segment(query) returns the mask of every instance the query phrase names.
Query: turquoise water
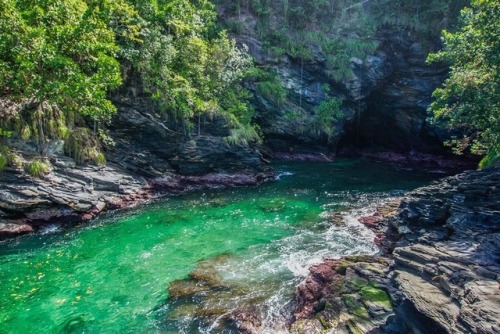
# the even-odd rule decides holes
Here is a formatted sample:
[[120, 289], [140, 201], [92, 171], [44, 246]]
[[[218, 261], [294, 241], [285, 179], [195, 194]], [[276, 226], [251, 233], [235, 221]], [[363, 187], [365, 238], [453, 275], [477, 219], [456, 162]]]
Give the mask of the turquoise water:
[[[245, 287], [245, 292], [231, 303], [258, 303], [270, 328], [279, 328], [278, 320], [293, 293], [295, 285], [307, 274], [307, 267], [325, 257], [334, 257], [347, 254], [368, 254], [376, 252], [372, 234], [357, 222], [356, 217], [369, 213], [377, 203], [429, 182], [436, 175], [399, 170], [387, 165], [371, 163], [363, 160], [340, 160], [333, 163], [290, 163], [274, 165], [280, 175], [279, 180], [257, 187], [250, 187], [231, 190], [210, 191], [174, 198], [165, 198], [129, 211], [104, 215], [90, 224], [68, 230], [60, 230], [56, 222], [41, 233], [0, 243], [0, 333], [130, 333], [221, 332], [220, 328], [179, 310], [179, 306], [166, 302], [169, 282], [186, 277], [200, 260], [215, 259], [221, 254], [226, 254], [221, 261], [212, 264], [224, 280]], [[344, 223], [337, 226], [327, 222], [329, 214], [337, 212]]]

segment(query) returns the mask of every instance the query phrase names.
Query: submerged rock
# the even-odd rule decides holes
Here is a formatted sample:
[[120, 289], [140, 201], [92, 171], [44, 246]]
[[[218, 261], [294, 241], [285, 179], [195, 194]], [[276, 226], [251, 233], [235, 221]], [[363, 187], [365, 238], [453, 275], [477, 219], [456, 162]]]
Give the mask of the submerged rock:
[[200, 261], [187, 278], [171, 282], [168, 288], [169, 294], [168, 301], [157, 311], [158, 321], [158, 326], [168, 329], [191, 328], [195, 331], [201, 328], [211, 328], [212, 332], [259, 334], [262, 319], [260, 311], [255, 306], [259, 296], [255, 296], [245, 287], [221, 278], [218, 268], [225, 265], [230, 258], [231, 254], [222, 254], [213, 258]]

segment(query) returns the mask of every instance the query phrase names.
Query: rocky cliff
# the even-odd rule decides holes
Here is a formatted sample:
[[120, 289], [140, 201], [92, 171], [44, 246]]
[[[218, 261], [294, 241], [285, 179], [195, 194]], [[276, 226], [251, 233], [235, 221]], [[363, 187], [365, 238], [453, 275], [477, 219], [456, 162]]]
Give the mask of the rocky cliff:
[[404, 198], [395, 214], [385, 208], [373, 216], [361, 220], [377, 232], [379, 244], [384, 245], [382, 255], [374, 257], [354, 257], [337, 260], [328, 260], [322, 264], [311, 268], [311, 272], [305, 283], [298, 288], [296, 295], [295, 321], [291, 330], [298, 333], [363, 333], [498, 333], [500, 329], [500, 296], [498, 288], [500, 273], [500, 168], [466, 172], [412, 192]]
[[[443, 82], [447, 75], [447, 67], [443, 65], [430, 65], [426, 63], [427, 55], [441, 47], [438, 33], [424, 33], [404, 24], [381, 24], [374, 30], [369, 32], [370, 37], [360, 35], [359, 28], [366, 21], [381, 20], [370, 5], [362, 2], [338, 10], [345, 18], [323, 17], [316, 12], [316, 17], [302, 17], [303, 30], [293, 28], [300, 24], [290, 18], [298, 12], [311, 12], [299, 1], [290, 1], [288, 15], [283, 13], [283, 9], [278, 2], [267, 1], [267, 11], [255, 5], [238, 5], [237, 9], [226, 1], [219, 1], [217, 9], [222, 23], [228, 27], [241, 45], [246, 44], [258, 67], [276, 74], [276, 81], [285, 91], [280, 91], [274, 87], [252, 87], [255, 94], [256, 120], [262, 130], [267, 150], [277, 152], [317, 152], [334, 155], [338, 152], [345, 153], [353, 149], [390, 150], [402, 152], [417, 151], [431, 153], [445, 153], [442, 142], [448, 135], [444, 129], [427, 121], [432, 92]], [[318, 128], [315, 110], [329, 95], [343, 99], [342, 116], [331, 122], [333, 131], [330, 135]], [[352, 51], [367, 44], [377, 46], [363, 52]], [[347, 56], [335, 70], [328, 64]], [[345, 11], [360, 7], [350, 17]], [[444, 18], [445, 14], [441, 14], [443, 21], [452, 22], [453, 18]], [[430, 21], [421, 24], [428, 25], [435, 24]], [[326, 34], [324, 25], [329, 26]], [[392, 10], [385, 4], [388, 12]]]

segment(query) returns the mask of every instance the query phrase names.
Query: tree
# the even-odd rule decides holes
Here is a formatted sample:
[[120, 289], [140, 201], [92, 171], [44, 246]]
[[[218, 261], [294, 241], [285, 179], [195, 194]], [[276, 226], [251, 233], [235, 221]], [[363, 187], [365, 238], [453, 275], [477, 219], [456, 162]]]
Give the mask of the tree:
[[470, 128], [471, 134], [457, 142], [461, 143], [460, 151], [469, 146], [474, 153], [488, 154], [488, 159], [499, 154], [500, 150], [500, 9], [500, 3], [496, 0], [474, 0], [471, 8], [462, 9], [459, 29], [454, 33], [443, 31], [442, 36], [444, 47], [442, 51], [429, 55], [429, 62], [444, 61], [450, 63], [450, 75], [441, 88], [436, 89], [433, 95], [435, 99], [430, 108], [438, 119], [443, 119], [452, 127], [465, 127]]
[[26, 138], [33, 137], [37, 139], [39, 151], [42, 156], [46, 154], [47, 138], [67, 135], [66, 120], [77, 115], [86, 117], [96, 122], [107, 120], [116, 109], [107, 98], [108, 90], [120, 86], [121, 78], [119, 64], [115, 57], [118, 48], [115, 42], [115, 33], [107, 26], [119, 1], [95, 1], [71, 0], [62, 2], [54, 0], [32, 1], [0, 0], [0, 98], [17, 104], [16, 111], [8, 113], [2, 109], [0, 116], [14, 122], [21, 135]]

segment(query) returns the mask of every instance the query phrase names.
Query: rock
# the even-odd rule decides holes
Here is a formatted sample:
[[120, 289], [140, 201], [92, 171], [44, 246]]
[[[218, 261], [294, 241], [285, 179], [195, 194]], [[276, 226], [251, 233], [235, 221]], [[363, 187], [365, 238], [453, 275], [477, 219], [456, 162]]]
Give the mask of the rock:
[[[394, 252], [395, 265], [393, 273], [393, 284], [400, 293], [396, 313], [401, 326], [406, 326], [422, 332], [463, 333], [498, 333], [500, 314], [500, 294], [498, 290], [498, 280], [500, 276], [498, 251], [500, 247], [500, 204], [499, 200], [500, 168], [486, 170], [466, 172], [440, 181], [410, 193], [401, 204], [398, 219], [401, 227], [405, 227], [412, 232], [405, 235]], [[414, 317], [416, 311], [420, 316]]]
[[[498, 287], [500, 276], [500, 189], [500, 167], [481, 171], [471, 171], [443, 179], [409, 193], [400, 202], [395, 214], [395, 203], [381, 207], [374, 215], [359, 219], [376, 233], [382, 248], [381, 256], [373, 256], [328, 260], [310, 269], [311, 273], [303, 284], [296, 289], [296, 321], [290, 326], [293, 333], [320, 332], [326, 328], [322, 324], [326, 323], [337, 332], [408, 333], [498, 333], [500, 329], [500, 293]], [[335, 312], [325, 312], [323, 305], [332, 305]]]
[[[0, 174], [0, 209], [4, 213], [0, 219], [0, 224], [5, 224], [9, 221], [22, 222], [19, 228], [9, 228], [10, 232], [2, 233], [2, 237], [11, 237], [21, 234], [38, 230], [42, 226], [51, 221], [73, 224], [93, 218], [102, 211], [108, 208], [118, 208], [130, 205], [152, 197], [150, 188], [143, 178], [129, 173], [111, 164], [107, 167], [75, 167], [71, 164], [63, 163], [53, 166], [53, 172], [43, 178], [33, 178], [17, 170], [6, 171]], [[67, 159], [57, 158], [62, 161]]]
[[272, 160], [291, 161], [309, 161], [328, 162], [332, 162], [334, 157], [319, 153], [304, 153], [282, 152], [269, 152], [268, 155]]
[[173, 173], [185, 175], [202, 175], [212, 173], [232, 173], [241, 172], [252, 173], [269, 172], [269, 168], [263, 160], [258, 150], [248, 145], [230, 145], [223, 139], [231, 134], [227, 123], [222, 117], [206, 118], [201, 119], [201, 133], [188, 135], [183, 124], [174, 120], [168, 120], [158, 114], [154, 107], [155, 103], [146, 98], [137, 98], [132, 101], [122, 96], [117, 96], [114, 101], [118, 108], [118, 112], [113, 118], [108, 128], [110, 135], [115, 141], [116, 145], [108, 149], [109, 160], [130, 171], [149, 178], [161, 177], [166, 173]]
[[20, 235], [33, 232], [34, 231], [32, 227], [30, 225], [26, 224], [13, 223], [5, 222], [0, 222], [0, 237], [7, 237]]
[[312, 266], [309, 274], [304, 283], [297, 288], [295, 298], [294, 320], [289, 331], [293, 333], [321, 333], [326, 330], [333, 333], [347, 333], [355, 329], [368, 332], [381, 326], [389, 316], [393, 315], [391, 301], [387, 291], [389, 281], [386, 277], [390, 261], [381, 257], [360, 257], [348, 257], [338, 260], [328, 260], [318, 265]]

